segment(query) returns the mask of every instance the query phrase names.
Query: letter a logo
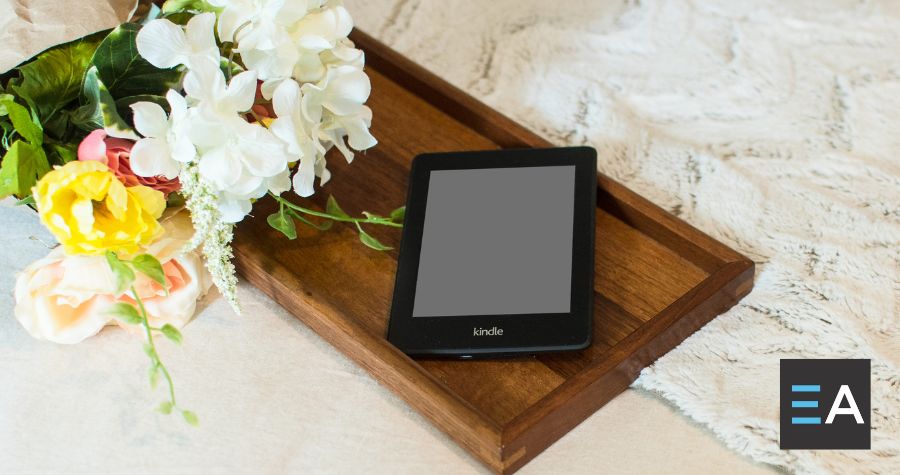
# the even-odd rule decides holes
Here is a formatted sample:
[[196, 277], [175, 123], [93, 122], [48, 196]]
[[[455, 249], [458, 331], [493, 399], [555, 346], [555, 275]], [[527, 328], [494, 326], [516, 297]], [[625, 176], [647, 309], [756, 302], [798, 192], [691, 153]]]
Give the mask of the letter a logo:
[[[842, 414], [849, 415], [853, 415], [857, 424], [864, 424], [863, 418], [855, 401], [848, 385], [841, 385], [825, 423], [828, 424], [832, 424], [836, 415]], [[841, 403], [844, 398], [849, 402], [849, 407], [840, 407]]]

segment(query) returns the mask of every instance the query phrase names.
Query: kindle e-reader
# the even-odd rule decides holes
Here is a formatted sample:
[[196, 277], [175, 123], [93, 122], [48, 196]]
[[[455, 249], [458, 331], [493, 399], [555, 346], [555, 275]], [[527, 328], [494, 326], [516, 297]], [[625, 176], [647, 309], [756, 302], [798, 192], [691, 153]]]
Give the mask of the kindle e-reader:
[[584, 349], [590, 344], [592, 329], [594, 256], [594, 221], [596, 201], [596, 151], [586, 147], [423, 154], [413, 160], [387, 339], [408, 355], [470, 357]]

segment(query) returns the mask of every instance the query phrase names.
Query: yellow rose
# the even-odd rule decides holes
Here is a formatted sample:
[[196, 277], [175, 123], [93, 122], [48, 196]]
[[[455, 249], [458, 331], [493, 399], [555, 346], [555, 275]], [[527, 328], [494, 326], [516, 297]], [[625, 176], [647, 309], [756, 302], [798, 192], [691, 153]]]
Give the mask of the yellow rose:
[[128, 254], [153, 241], [163, 231], [158, 220], [165, 208], [164, 194], [145, 186], [125, 187], [105, 164], [95, 161], [72, 161], [47, 173], [36, 185], [33, 191], [41, 221], [55, 236], [69, 254], [99, 254], [109, 250]]

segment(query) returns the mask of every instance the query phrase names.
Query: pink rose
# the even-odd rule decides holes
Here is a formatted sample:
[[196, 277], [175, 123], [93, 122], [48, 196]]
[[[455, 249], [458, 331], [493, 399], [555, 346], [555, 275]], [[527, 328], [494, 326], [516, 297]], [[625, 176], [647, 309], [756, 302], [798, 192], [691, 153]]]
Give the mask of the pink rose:
[[162, 176], [152, 177], [142, 177], [135, 174], [130, 167], [130, 153], [134, 142], [127, 139], [109, 137], [103, 129], [96, 129], [80, 142], [77, 153], [79, 161], [97, 161], [105, 163], [126, 186], [143, 185], [160, 191], [166, 195], [180, 189], [180, 183], [177, 178], [169, 179]]

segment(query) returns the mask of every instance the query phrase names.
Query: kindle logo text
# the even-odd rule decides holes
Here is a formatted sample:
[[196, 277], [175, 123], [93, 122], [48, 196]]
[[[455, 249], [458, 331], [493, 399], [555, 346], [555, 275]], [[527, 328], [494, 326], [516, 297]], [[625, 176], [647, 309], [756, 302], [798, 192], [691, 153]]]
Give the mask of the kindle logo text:
[[495, 326], [489, 329], [479, 328], [473, 328], [473, 336], [503, 336], [503, 329]]
[[871, 430], [870, 359], [782, 359], [780, 363], [780, 426], [781, 430], [780, 449], [871, 449]]

